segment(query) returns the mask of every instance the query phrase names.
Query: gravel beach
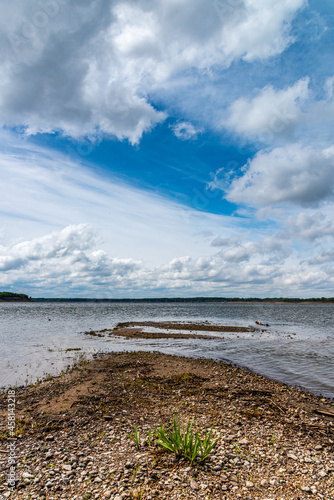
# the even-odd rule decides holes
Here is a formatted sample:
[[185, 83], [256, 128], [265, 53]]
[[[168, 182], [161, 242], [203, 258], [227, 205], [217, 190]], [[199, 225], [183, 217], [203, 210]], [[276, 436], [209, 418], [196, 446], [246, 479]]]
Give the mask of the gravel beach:
[[[267, 499], [307, 499], [311, 498], [334, 499], [334, 402], [279, 383], [227, 363], [186, 358], [156, 353], [139, 352], [98, 355], [90, 362], [84, 359], [64, 374], [29, 386], [15, 389], [16, 409], [16, 426], [14, 435], [17, 457], [15, 467], [16, 483], [14, 492], [10, 493], [7, 483], [10, 466], [8, 462], [10, 438], [7, 422], [8, 393], [0, 394], [2, 414], [0, 434], [0, 498], [27, 499], [148, 499]], [[205, 463], [191, 463], [185, 459], [177, 459], [148, 437], [162, 423], [167, 428], [174, 416], [180, 416], [184, 427], [190, 418], [194, 418], [194, 428], [203, 435], [205, 428], [213, 428], [213, 436], [221, 438]], [[139, 449], [127, 435], [134, 432], [134, 424], [139, 430]]]

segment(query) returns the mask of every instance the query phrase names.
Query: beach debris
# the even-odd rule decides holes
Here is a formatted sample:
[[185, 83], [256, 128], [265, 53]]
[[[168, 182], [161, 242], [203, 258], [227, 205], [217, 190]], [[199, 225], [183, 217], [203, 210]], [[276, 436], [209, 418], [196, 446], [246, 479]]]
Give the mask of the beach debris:
[[267, 323], [259, 322], [261, 321], [257, 320], [254, 322], [258, 325], [269, 327], [270, 325]]
[[318, 414], [327, 416], [334, 417], [334, 412], [326, 411], [318, 409], [314, 409], [314, 412]]

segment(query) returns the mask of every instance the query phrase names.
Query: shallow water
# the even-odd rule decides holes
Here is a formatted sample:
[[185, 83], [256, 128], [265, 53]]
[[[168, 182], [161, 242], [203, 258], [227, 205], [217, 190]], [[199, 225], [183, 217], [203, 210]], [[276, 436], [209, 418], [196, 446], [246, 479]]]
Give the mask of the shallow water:
[[[91, 354], [97, 351], [151, 350], [188, 356], [230, 360], [262, 374], [290, 384], [302, 386], [312, 392], [334, 398], [334, 365], [333, 361], [334, 347], [334, 304], [277, 304], [259, 303], [255, 304], [179, 303], [93, 303], [0, 303], [0, 336], [1, 348], [0, 371], [0, 386], [20, 385], [32, 381], [49, 373], [54, 374], [66, 366], [82, 352]], [[231, 333], [213, 334], [215, 340], [193, 339], [179, 339], [137, 340], [102, 338], [83, 335], [83, 331], [113, 328], [119, 321], [138, 321], [144, 320], [207, 321], [215, 324], [249, 326], [255, 326], [255, 320], [271, 324], [260, 333]], [[66, 351], [80, 348], [80, 351]]]

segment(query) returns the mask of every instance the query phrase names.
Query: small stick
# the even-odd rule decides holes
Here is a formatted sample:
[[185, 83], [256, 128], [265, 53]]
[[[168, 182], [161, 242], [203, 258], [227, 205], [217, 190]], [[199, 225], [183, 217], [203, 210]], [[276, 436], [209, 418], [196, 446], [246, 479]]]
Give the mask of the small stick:
[[334, 417], [334, 412], [325, 411], [316, 409], [314, 409], [314, 412], [321, 415], [329, 416]]

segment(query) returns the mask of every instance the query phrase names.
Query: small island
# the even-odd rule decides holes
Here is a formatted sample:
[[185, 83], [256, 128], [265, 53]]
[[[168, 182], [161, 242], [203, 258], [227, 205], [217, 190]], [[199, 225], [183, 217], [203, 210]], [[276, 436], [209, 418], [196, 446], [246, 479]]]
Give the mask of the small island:
[[0, 292], [0, 302], [30, 302], [32, 301], [31, 297], [25, 294], [21, 294], [10, 292]]

